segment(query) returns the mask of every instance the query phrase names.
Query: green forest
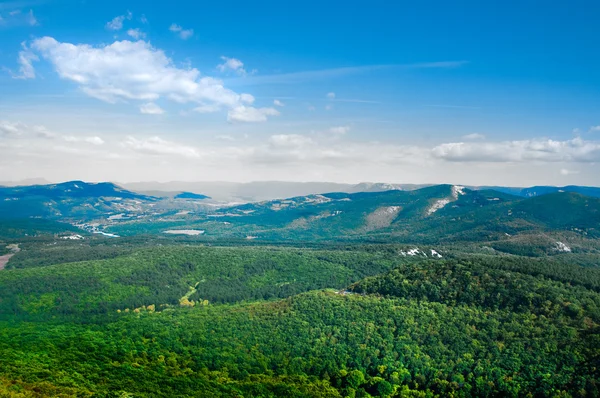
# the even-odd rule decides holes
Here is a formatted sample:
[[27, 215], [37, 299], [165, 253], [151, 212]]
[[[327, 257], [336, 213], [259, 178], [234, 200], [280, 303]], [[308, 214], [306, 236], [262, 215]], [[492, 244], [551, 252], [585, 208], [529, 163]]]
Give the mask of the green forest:
[[454, 247], [439, 250], [444, 258], [402, 255], [409, 247], [394, 244], [320, 245], [297, 247], [277, 245], [217, 246], [179, 242], [138, 244], [133, 240], [110, 244], [103, 240], [87, 245], [39, 240], [23, 245], [0, 276], [0, 397], [440, 397], [501, 396], [560, 397], [599, 397], [600, 393], [600, 268], [566, 263], [560, 259], [467, 253]]

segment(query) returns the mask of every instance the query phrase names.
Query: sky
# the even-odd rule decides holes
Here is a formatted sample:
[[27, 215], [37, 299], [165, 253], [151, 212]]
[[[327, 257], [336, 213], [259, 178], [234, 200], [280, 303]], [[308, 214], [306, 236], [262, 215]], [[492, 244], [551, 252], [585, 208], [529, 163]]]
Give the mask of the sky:
[[306, 1], [299, 2], [230, 0], [226, 2], [171, 1], [167, 2], [125, 1], [14, 0], [0, 2], [0, 182], [42, 177], [51, 181], [81, 180], [92, 181], [301, 181], [421, 183], [528, 186], [535, 185], [600, 185], [600, 1], [547, 2], [537, 1]]

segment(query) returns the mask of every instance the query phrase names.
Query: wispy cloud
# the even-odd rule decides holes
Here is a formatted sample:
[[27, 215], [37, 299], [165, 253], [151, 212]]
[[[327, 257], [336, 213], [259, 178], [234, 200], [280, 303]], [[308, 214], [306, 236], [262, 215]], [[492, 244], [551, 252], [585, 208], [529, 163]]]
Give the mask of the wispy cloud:
[[164, 114], [165, 112], [161, 107], [154, 103], [150, 102], [151, 103], [146, 103], [141, 105], [140, 107], [140, 111], [142, 114], [146, 114], [157, 115]]
[[133, 38], [137, 40], [138, 39], [147, 37], [145, 36], [147, 35], [138, 28], [134, 29], [129, 29], [127, 32], [128, 35]]
[[[35, 16], [33, 11], [31, 8], [28, 12], [24, 12], [20, 9], [14, 9], [3, 15], [5, 16], [0, 15], [0, 25], [5, 26], [21, 26], [25, 25], [34, 26], [38, 26], [39, 22]], [[0, 7], [0, 12], [2, 9]]]
[[379, 101], [366, 100], [356, 99], [343, 99], [337, 98], [333, 100], [333, 102], [337, 102], [356, 103], [375, 104], [381, 104], [381, 102]]
[[110, 21], [106, 23], [105, 27], [109, 30], [119, 30], [123, 28], [123, 23], [125, 19], [130, 20], [132, 19], [132, 14], [129, 10], [126, 15], [121, 15], [114, 18]]
[[572, 170], [563, 168], [563, 169], [560, 170], [560, 174], [564, 176], [580, 174], [578, 170]]
[[462, 138], [466, 140], [480, 140], [485, 139], [485, 135], [478, 133], [471, 133], [473, 134], [468, 134], [463, 136]]
[[293, 84], [316, 80], [324, 80], [371, 72], [394, 69], [417, 69], [440, 68], [444, 69], [451, 68], [457, 68], [466, 65], [469, 61], [444, 61], [437, 62], [406, 64], [370, 65], [358, 66], [306, 71], [302, 71], [269, 75], [256, 76], [246, 79], [231, 79], [230, 84], [245, 84], [249, 85], [270, 84]]
[[35, 16], [34, 15], [33, 10], [30, 10], [28, 14], [27, 15], [27, 23], [32, 26], [35, 26], [39, 24]]
[[12, 1], [0, 2], [0, 10], [11, 10], [25, 8], [40, 5], [48, 2], [48, 0], [22, 0], [20, 1]]
[[473, 110], [477, 109], [481, 109], [481, 107], [465, 105], [461, 105], [441, 104], [426, 104], [425, 107], [441, 108], [460, 109], [471, 109]]
[[194, 35], [194, 30], [192, 29], [185, 29], [181, 26], [174, 23], [169, 27], [169, 30], [178, 34], [181, 39], [186, 40]]

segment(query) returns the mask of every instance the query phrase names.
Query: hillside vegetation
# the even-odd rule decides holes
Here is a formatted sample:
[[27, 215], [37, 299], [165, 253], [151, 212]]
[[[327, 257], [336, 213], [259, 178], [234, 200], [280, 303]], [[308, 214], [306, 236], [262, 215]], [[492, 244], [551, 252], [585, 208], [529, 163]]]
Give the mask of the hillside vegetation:
[[232, 248], [175, 246], [142, 250], [110, 259], [0, 271], [0, 351], [0, 391], [7, 396], [169, 396], [275, 397], [462, 396], [599, 396], [600, 274], [597, 269], [516, 257], [462, 255], [436, 260], [401, 255], [404, 247], [368, 246], [334, 250], [263, 247]]

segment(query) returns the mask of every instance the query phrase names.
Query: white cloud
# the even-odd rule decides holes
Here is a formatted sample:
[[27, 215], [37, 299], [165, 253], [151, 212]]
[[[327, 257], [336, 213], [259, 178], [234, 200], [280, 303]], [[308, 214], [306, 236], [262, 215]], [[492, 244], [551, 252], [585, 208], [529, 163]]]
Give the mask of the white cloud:
[[127, 30], [127, 34], [131, 37], [137, 40], [138, 39], [147, 37], [145, 36], [147, 35], [138, 28], [134, 29], [129, 29]]
[[336, 94], [334, 92], [330, 92], [326, 94], [326, 96], [327, 98], [332, 100], [336, 98]]
[[[39, 24], [37, 18], [36, 18], [32, 9], [25, 13], [18, 9], [9, 12], [6, 14], [6, 18], [0, 15], [0, 26], [4, 25], [7, 26], [38, 26]], [[28, 4], [22, 3], [23, 4], [9, 2], [5, 5], [10, 6], [12, 3], [12, 6], [23, 6]], [[4, 4], [0, 1], [0, 10]]]
[[307, 109], [309, 110], [307, 111], [311, 111], [311, 112], [316, 110], [316, 107], [312, 105], [309, 105]]
[[217, 105], [204, 104], [192, 109], [196, 112], [205, 114], [206, 113], [213, 113], [221, 111], [221, 107]]
[[571, 170], [563, 168], [563, 169], [560, 170], [560, 174], [564, 176], [572, 175], [577, 174], [579, 174], [579, 171], [573, 170]]
[[233, 136], [229, 135], [221, 134], [222, 135], [217, 135], [214, 137], [218, 140], [231, 142], [235, 141], [235, 138]]
[[485, 135], [477, 133], [471, 133], [473, 134], [468, 134], [463, 136], [462, 138], [466, 140], [480, 140], [485, 139]]
[[343, 135], [349, 132], [350, 131], [350, 127], [348, 126], [338, 126], [334, 127], [331, 127], [329, 130], [330, 133], [337, 135]]
[[280, 134], [271, 136], [269, 140], [269, 144], [276, 147], [301, 147], [314, 144], [314, 141], [309, 137], [303, 135], [293, 134]]
[[66, 136], [62, 138], [67, 142], [76, 143], [81, 142], [88, 143], [94, 145], [103, 145], [105, 141], [101, 138], [96, 136], [88, 137], [82, 137]]
[[0, 135], [8, 136], [9, 135], [20, 135], [22, 130], [25, 125], [24, 125], [20, 123], [11, 123], [7, 121], [0, 121]]
[[249, 94], [244, 93], [240, 95], [240, 100], [245, 103], [250, 105], [254, 103], [255, 101], [255, 97]]
[[148, 103], [142, 104], [140, 107], [140, 111], [142, 114], [146, 114], [159, 115], [164, 113], [165, 112], [161, 107], [154, 103], [150, 102]]
[[224, 73], [228, 72], [232, 72], [241, 76], [246, 76], [247, 72], [244, 68], [244, 63], [238, 59], [221, 56], [221, 58], [224, 62], [221, 64], [217, 65], [217, 69], [221, 72]]
[[[417, 183], [425, 181], [485, 185], [559, 185], [567, 178], [574, 184], [594, 184], [600, 172], [600, 161], [593, 162], [593, 147], [600, 148], [600, 141], [558, 141], [558, 145], [543, 139], [511, 142], [510, 149], [524, 148], [531, 152], [545, 152], [545, 156], [533, 155], [521, 149], [521, 155], [508, 161], [475, 161], [465, 158], [448, 161], [435, 155], [432, 146], [418, 146], [388, 142], [354, 141], [345, 136], [333, 137], [327, 128], [318, 133], [298, 134], [291, 130], [261, 139], [261, 134], [254, 134], [250, 140], [243, 140], [244, 133], [233, 134], [226, 130], [214, 133], [207, 130], [197, 132], [205, 138], [198, 145], [181, 142], [153, 130], [145, 137], [136, 136], [124, 138], [123, 131], [109, 121], [93, 125], [99, 131], [112, 131], [108, 137], [89, 131], [81, 136], [74, 132], [82, 130], [75, 120], [69, 120], [67, 133], [51, 133], [42, 126], [8, 121], [0, 122], [0, 172], [15, 179], [39, 176], [61, 180], [77, 178], [97, 180], [115, 179], [120, 181], [161, 180], [165, 181], [174, 179], [197, 180], [199, 171], [215, 180], [241, 181], [262, 180], [329, 181], [351, 181], [370, 180], [374, 174], [383, 181]], [[489, 145], [498, 151], [506, 151], [506, 142], [469, 142], [469, 146]], [[46, 133], [50, 134], [51, 142], [42, 138]], [[590, 163], [581, 163], [576, 159], [582, 159]]]
[[184, 29], [179, 25], [178, 25], [174, 23], [169, 27], [169, 30], [178, 34], [181, 39], [186, 40], [191, 37], [192, 37], [194, 33], [194, 29]]
[[359, 74], [368, 73], [384, 70], [403, 69], [407, 70], [412, 69], [432, 69], [441, 68], [443, 69], [460, 67], [468, 63], [467, 61], [443, 61], [437, 62], [408, 64], [386, 65], [367, 65], [356, 67], [345, 67], [321, 70], [313, 70], [255, 76], [248, 78], [246, 84], [256, 85], [265, 84], [296, 84], [311, 81], [320, 80], [329, 83], [332, 79]]
[[132, 16], [132, 13], [128, 11], [126, 15], [121, 15], [114, 18], [105, 25], [106, 29], [115, 31], [120, 30], [123, 28], [123, 23], [125, 19], [131, 20]]
[[600, 131], [600, 125], [596, 126], [591, 126], [590, 128], [590, 132], [596, 132]]
[[18, 122], [11, 122], [4, 120], [0, 120], [0, 136], [10, 137], [25, 136], [33, 136], [45, 138], [51, 138], [56, 135], [46, 129], [46, 127], [39, 125], [29, 125], [24, 123]]
[[140, 18], [140, 22], [144, 24], [148, 24], [149, 22], [145, 15], [143, 13], [142, 16]]
[[585, 141], [578, 137], [573, 139], [564, 141], [558, 141], [546, 139], [482, 143], [450, 143], [442, 144], [433, 148], [431, 152], [434, 157], [454, 162], [525, 162], [529, 161], [552, 162], [595, 162], [600, 161], [600, 142], [590, 141]]
[[34, 126], [33, 129], [37, 137], [48, 139], [54, 139], [56, 136], [56, 134], [48, 130], [43, 126]]
[[0, 136], [10, 137], [25, 141], [35, 142], [35, 140], [40, 138], [47, 140], [59, 139], [71, 143], [86, 143], [96, 145], [100, 145], [104, 144], [104, 140], [97, 136], [85, 136], [63, 135], [57, 134], [49, 130], [44, 125], [30, 125], [19, 122], [0, 121]]
[[51, 63], [60, 77], [78, 84], [82, 91], [90, 96], [110, 103], [135, 100], [147, 102], [153, 102], [162, 97], [181, 103], [195, 103], [201, 107], [206, 106], [230, 108], [232, 115], [229, 120], [242, 121], [246, 119], [250, 121], [266, 120], [266, 116], [273, 116], [279, 113], [273, 109], [269, 108], [258, 109], [242, 105], [254, 102], [254, 97], [248, 94], [239, 94], [224, 87], [222, 81], [208, 76], [201, 76], [200, 71], [192, 67], [178, 68], [162, 50], [154, 48], [151, 44], [142, 40], [134, 42], [125, 40], [95, 47], [85, 44], [61, 43], [51, 37], [44, 37], [35, 40], [30, 44], [29, 49]]
[[333, 105], [327, 104], [329, 105], [326, 105], [324, 109], [327, 111], [331, 110], [333, 109]]
[[283, 107], [286, 105], [283, 102], [277, 99], [276, 98], [273, 102], [274, 105], [279, 107]]
[[28, 14], [27, 15], [27, 23], [31, 26], [37, 26], [38, 24], [38, 22], [35, 16], [34, 15], [33, 10], [30, 10]]
[[272, 108], [257, 108], [241, 105], [231, 109], [228, 113], [228, 120], [231, 122], [263, 122], [267, 121], [267, 116], [276, 116], [280, 114], [276, 109]]
[[22, 49], [19, 53], [18, 59], [19, 67], [19, 74], [15, 74], [11, 72], [12, 77], [16, 79], [31, 79], [35, 78], [35, 70], [32, 63], [34, 61], [38, 61], [39, 59], [37, 55], [36, 55], [28, 49], [25, 42], [22, 43]]
[[124, 147], [131, 150], [142, 153], [154, 155], [171, 155], [182, 156], [192, 158], [198, 158], [200, 155], [198, 151], [194, 147], [179, 144], [161, 139], [157, 136], [142, 140], [139, 140], [130, 136], [120, 144]]

